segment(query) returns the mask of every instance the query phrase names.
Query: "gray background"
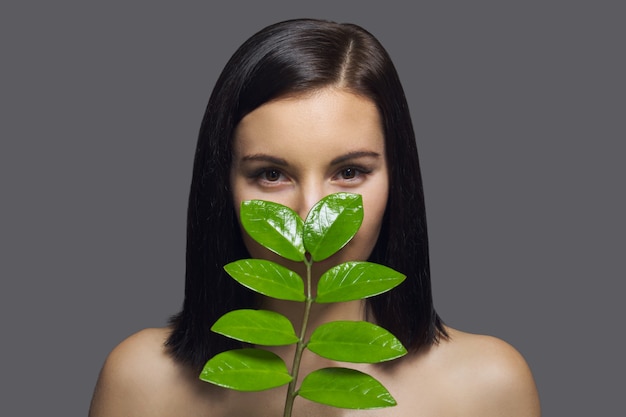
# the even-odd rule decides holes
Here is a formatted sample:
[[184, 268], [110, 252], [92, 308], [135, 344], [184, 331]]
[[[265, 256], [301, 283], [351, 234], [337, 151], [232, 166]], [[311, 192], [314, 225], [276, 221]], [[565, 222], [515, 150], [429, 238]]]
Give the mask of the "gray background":
[[623, 340], [624, 221], [625, 57], [624, 9], [617, 1], [447, 2], [315, 2], [305, 6], [281, 2], [229, 2], [227, 7], [204, 2], [120, 1], [96, 2], [25, 2], [0, 5], [0, 181], [2, 196], [0, 223], [1, 416], [85, 415], [99, 369], [108, 352], [125, 337], [144, 327], [161, 326], [181, 305], [183, 288], [185, 211], [195, 141], [204, 107], [219, 72], [237, 45], [264, 25], [288, 18], [315, 17], [360, 23], [378, 37], [392, 55], [404, 84], [413, 114], [423, 168], [432, 250], [432, 269], [436, 306], [449, 325], [463, 330], [496, 335], [513, 344], [526, 357], [536, 376], [545, 416], [610, 416], [623, 407]]

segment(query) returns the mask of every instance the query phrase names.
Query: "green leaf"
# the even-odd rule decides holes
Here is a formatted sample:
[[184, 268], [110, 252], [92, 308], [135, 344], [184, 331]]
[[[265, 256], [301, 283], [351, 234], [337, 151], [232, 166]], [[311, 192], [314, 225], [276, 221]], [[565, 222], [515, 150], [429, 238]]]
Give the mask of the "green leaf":
[[259, 391], [273, 388], [284, 385], [290, 382], [292, 378], [289, 374], [286, 366], [282, 359], [273, 353], [259, 349], [238, 349], [224, 352], [215, 356], [206, 363], [200, 375], [200, 379], [226, 388], [242, 391]]
[[362, 197], [356, 194], [346, 193], [335, 193], [325, 197], [313, 206], [304, 223], [304, 246], [311, 255], [314, 262], [324, 260], [338, 251], [349, 242], [359, 229], [363, 219]]
[[304, 292], [304, 284], [302, 278], [296, 273], [276, 263], [270, 261], [259, 259], [243, 259], [227, 264], [224, 268], [229, 275], [243, 285], [257, 292], [274, 298], [295, 301], [304, 301], [306, 298]]
[[361, 299], [383, 293], [395, 287], [405, 280], [406, 276], [388, 267], [379, 264], [367, 262], [347, 262], [338, 265], [328, 270], [321, 276], [318, 284], [316, 302], [321, 303], [341, 302]]
[[373, 409], [393, 406], [397, 404], [395, 400], [383, 385], [375, 379], [367, 374], [352, 369], [342, 368], [324, 368], [313, 372], [305, 377], [298, 393], [302, 397], [312, 401], [336, 407], [354, 409]]
[[394, 359], [405, 355], [407, 351], [399, 340], [387, 330], [381, 327], [365, 321], [335, 321], [321, 325], [314, 330], [307, 345], [309, 350], [325, 358], [339, 361], [359, 363], [377, 363]]
[[259, 200], [242, 201], [240, 213], [241, 222], [243, 227], [250, 236], [261, 245], [287, 259], [295, 261], [303, 261], [305, 252], [303, 244], [303, 222], [296, 212], [289, 208], [277, 203]]
[[292, 323], [284, 316], [276, 312], [265, 310], [242, 309], [229, 312], [220, 317], [210, 329], [215, 332], [237, 340], [258, 345], [271, 346], [289, 345], [297, 342], [299, 339], [295, 333]]

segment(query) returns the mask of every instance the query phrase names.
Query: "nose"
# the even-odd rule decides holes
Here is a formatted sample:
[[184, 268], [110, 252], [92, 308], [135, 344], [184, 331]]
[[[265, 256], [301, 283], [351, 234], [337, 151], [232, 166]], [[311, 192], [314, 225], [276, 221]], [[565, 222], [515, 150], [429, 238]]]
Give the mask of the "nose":
[[320, 200], [328, 194], [322, 184], [314, 183], [307, 183], [300, 187], [297, 205], [297, 208], [294, 209], [304, 221], [307, 216], [312, 207]]

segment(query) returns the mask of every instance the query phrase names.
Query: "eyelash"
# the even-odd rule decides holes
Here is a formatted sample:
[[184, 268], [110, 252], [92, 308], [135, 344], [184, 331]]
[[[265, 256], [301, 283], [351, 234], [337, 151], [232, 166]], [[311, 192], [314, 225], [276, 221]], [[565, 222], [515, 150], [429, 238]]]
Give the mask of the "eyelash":
[[371, 171], [370, 169], [366, 169], [362, 167], [356, 166], [346, 166], [348, 167], [341, 168], [335, 176], [339, 175], [343, 175], [347, 170], [354, 171], [355, 175], [351, 178], [344, 178], [344, 180], [351, 181], [351, 180], [355, 180], [364, 175], [368, 175]]
[[[250, 178], [254, 179], [268, 186], [275, 186], [280, 183], [280, 177], [285, 175], [280, 169], [272, 168], [262, 168], [251, 173]], [[333, 175], [333, 179], [342, 176], [349, 170], [354, 172], [354, 176], [350, 178], [341, 178], [341, 180], [348, 181], [356, 181], [363, 176], [372, 172], [372, 170], [361, 166], [349, 165], [338, 170], [336, 174]], [[268, 180], [266, 176], [269, 173], [275, 173], [278, 175], [278, 179], [274, 181]]]

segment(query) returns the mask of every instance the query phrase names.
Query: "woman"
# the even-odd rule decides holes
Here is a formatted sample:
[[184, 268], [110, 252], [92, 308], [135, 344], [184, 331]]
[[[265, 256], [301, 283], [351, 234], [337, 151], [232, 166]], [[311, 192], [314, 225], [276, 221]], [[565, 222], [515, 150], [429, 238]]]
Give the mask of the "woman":
[[[453, 415], [500, 416], [540, 416], [536, 386], [526, 363], [516, 350], [497, 338], [467, 334], [445, 326], [434, 309], [431, 292], [424, 202], [416, 145], [406, 99], [389, 55], [373, 36], [358, 26], [306, 19], [277, 23], [255, 34], [234, 53], [214, 87], [201, 127], [195, 158], [188, 212], [186, 289], [183, 308], [165, 329], [146, 329], [124, 340], [108, 357], [99, 378], [89, 416], [280, 416], [284, 401], [284, 388], [250, 394], [227, 390], [197, 380], [205, 361], [218, 353], [241, 345], [207, 330], [224, 313], [239, 308], [265, 308], [283, 313], [297, 326], [302, 306], [254, 295], [226, 275], [222, 267], [233, 260], [251, 257], [272, 259], [294, 269], [299, 266], [277, 258], [252, 241], [239, 227], [236, 210], [242, 200], [261, 199], [284, 203], [304, 217], [313, 203], [332, 192], [347, 191], [363, 195], [365, 222], [354, 239], [338, 253], [315, 267], [316, 277], [329, 266], [348, 260], [368, 260], [389, 266], [407, 275], [406, 282], [388, 293], [363, 301], [314, 306], [309, 330], [326, 321], [367, 319], [384, 327], [399, 337], [410, 353], [389, 365], [352, 365], [376, 377], [387, 387], [399, 404], [388, 410], [354, 411], [330, 408], [298, 398], [293, 415], [348, 416], [432, 416]], [[303, 359], [301, 374], [333, 363], [311, 354]], [[289, 363], [294, 347], [271, 348]]]

